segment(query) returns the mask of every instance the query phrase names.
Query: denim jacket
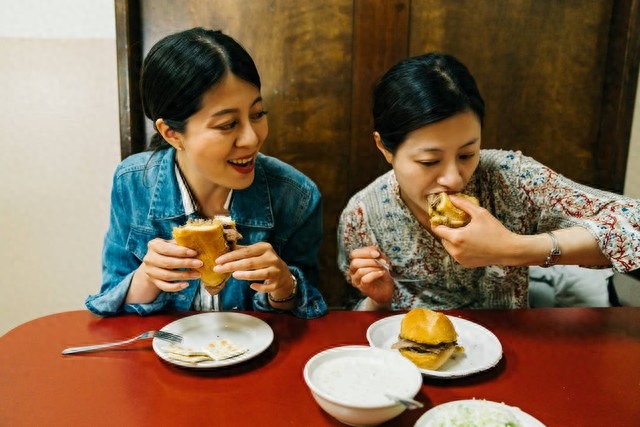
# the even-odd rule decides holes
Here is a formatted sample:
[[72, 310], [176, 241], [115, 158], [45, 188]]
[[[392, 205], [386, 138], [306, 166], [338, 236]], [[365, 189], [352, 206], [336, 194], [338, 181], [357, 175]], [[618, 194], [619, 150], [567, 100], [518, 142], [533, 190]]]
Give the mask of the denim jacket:
[[[85, 303], [88, 309], [102, 317], [126, 312], [144, 315], [163, 310], [189, 310], [200, 285], [200, 280], [191, 280], [188, 287], [178, 292], [161, 292], [153, 302], [142, 304], [124, 304], [134, 271], [139, 267], [147, 251], [148, 242], [154, 238], [171, 239], [173, 228], [184, 224], [187, 220], [174, 170], [175, 149], [169, 148], [154, 153], [144, 152], [127, 157], [115, 170], [111, 198], [110, 225], [105, 237], [102, 258], [103, 282], [99, 293], [88, 297]], [[263, 241], [270, 243], [278, 254], [288, 265], [298, 284], [296, 304], [291, 313], [302, 318], [316, 318], [326, 313], [327, 307], [317, 287], [319, 278], [318, 252], [322, 237], [322, 215], [321, 196], [315, 184], [307, 177], [291, 166], [272, 157], [259, 154], [256, 161], [255, 178], [251, 186], [242, 190], [234, 190], [230, 213], [243, 237], [237, 244], [248, 245]], [[266, 293], [260, 293], [251, 289], [248, 282], [230, 277], [220, 295], [220, 310], [245, 310], [280, 311], [270, 306]]]

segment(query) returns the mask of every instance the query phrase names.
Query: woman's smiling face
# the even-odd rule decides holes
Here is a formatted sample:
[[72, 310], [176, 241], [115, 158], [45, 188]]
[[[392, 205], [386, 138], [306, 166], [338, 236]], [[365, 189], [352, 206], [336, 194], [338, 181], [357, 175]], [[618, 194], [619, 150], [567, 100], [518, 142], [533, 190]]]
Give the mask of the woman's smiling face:
[[378, 133], [374, 135], [378, 147], [393, 168], [399, 185], [402, 199], [422, 224], [428, 223], [426, 211], [426, 199], [429, 194], [443, 192], [453, 193], [462, 191], [470, 179], [479, 163], [481, 139], [481, 126], [480, 121], [475, 113], [467, 111], [423, 127], [409, 133], [406, 138], [398, 147], [394, 155], [382, 146]]
[[244, 189], [252, 184], [255, 174], [254, 170], [256, 157], [268, 133], [268, 122], [260, 91], [256, 87], [230, 73], [203, 96], [201, 109], [189, 118], [184, 133], [180, 135], [181, 143], [178, 154], [179, 165], [191, 183], [196, 185], [209, 183], [232, 189]]

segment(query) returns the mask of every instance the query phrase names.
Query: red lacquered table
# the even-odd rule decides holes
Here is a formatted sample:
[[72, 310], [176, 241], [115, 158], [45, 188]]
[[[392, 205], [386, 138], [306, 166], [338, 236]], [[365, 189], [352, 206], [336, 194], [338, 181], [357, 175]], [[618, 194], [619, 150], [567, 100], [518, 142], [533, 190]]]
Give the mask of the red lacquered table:
[[[147, 317], [127, 316], [100, 318], [86, 311], [70, 311], [43, 317], [17, 327], [0, 338], [0, 426], [237, 426], [332, 426], [341, 425], [318, 407], [304, 383], [302, 372], [307, 359], [325, 349], [341, 345], [366, 344], [366, 329], [377, 320], [396, 313], [333, 311], [320, 319], [304, 320], [283, 314], [249, 313], [269, 323], [275, 335], [272, 345], [258, 357], [234, 366], [212, 370], [192, 370], [180, 368], [163, 361], [153, 352], [150, 339], [122, 349], [75, 355], [62, 355], [60, 351], [70, 346], [119, 340], [147, 330], [158, 329], [175, 320], [195, 313], [160, 314]], [[496, 310], [454, 310], [446, 313], [475, 322], [492, 331], [502, 341], [503, 357], [499, 364], [490, 370], [460, 379], [425, 378], [417, 399], [426, 404], [424, 409], [405, 412], [385, 425], [412, 426], [425, 411], [436, 405], [455, 400], [475, 398], [502, 402], [519, 407], [548, 426], [640, 426], [640, 308], [617, 308], [571, 308]]]

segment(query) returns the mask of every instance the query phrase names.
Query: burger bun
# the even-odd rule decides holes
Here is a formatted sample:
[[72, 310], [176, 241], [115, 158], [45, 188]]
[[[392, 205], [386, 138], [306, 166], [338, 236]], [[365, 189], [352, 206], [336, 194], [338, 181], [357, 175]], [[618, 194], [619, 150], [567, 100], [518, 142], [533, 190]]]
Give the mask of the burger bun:
[[412, 341], [419, 343], [433, 345], [455, 342], [457, 339], [457, 333], [451, 320], [443, 313], [424, 308], [414, 308], [405, 315], [401, 322], [400, 337]]
[[399, 350], [399, 353], [411, 361], [418, 367], [422, 369], [433, 370], [438, 370], [456, 351], [456, 346], [451, 346], [438, 353], [424, 353], [406, 349]]

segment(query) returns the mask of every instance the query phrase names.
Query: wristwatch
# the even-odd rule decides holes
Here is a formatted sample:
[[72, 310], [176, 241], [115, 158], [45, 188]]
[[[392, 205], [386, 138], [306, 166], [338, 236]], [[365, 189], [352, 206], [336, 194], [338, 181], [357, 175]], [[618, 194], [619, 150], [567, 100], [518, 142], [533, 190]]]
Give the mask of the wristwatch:
[[553, 246], [542, 265], [545, 268], [550, 267], [557, 264], [561, 256], [561, 252], [559, 246], [557, 238], [553, 232], [547, 232], [552, 241]]

